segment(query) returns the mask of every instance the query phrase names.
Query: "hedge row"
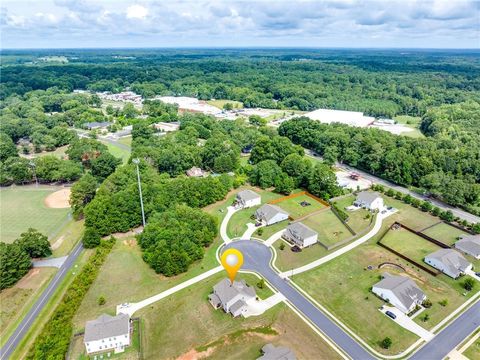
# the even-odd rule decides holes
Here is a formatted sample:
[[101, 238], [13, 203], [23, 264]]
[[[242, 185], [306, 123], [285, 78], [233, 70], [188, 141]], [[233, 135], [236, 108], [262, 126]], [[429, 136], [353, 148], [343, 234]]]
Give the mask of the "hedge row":
[[115, 239], [112, 236], [109, 241], [104, 241], [97, 247], [94, 255], [89, 258], [87, 262], [67, 290], [60, 303], [56, 308], [52, 316], [42, 330], [40, 335], [36, 339], [29, 351], [27, 359], [63, 360], [68, 350], [73, 330], [72, 320], [82, 301], [94, 280], [95, 280], [101, 267], [115, 243]]

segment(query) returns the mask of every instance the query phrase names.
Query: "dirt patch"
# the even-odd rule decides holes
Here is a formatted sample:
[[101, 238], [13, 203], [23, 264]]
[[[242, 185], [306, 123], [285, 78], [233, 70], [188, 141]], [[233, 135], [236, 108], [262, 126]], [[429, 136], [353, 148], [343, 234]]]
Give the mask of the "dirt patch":
[[70, 188], [64, 188], [49, 195], [45, 198], [44, 202], [47, 207], [52, 208], [69, 208], [70, 206], [69, 201], [71, 190]]
[[134, 237], [139, 234], [143, 231], [143, 226], [139, 226], [139, 227], [133, 229], [127, 232], [121, 233], [114, 233], [103, 238], [106, 239], [110, 238], [110, 236], [112, 236], [118, 239], [132, 237]]
[[136, 239], [131, 239], [127, 240], [125, 240], [124, 239], [123, 244], [130, 247], [135, 247], [137, 244]]
[[65, 236], [63, 235], [61, 236], [51, 245], [51, 249], [54, 250], [58, 249], [61, 245], [63, 242], [65, 238]]
[[36, 268], [38, 269], [32, 269], [28, 272], [26, 276], [25, 276], [20, 280], [19, 281], [16, 286], [19, 288], [24, 289], [31, 289], [35, 287], [32, 287], [32, 283], [30, 281], [31, 279], [40, 273], [40, 269]]
[[177, 360], [195, 360], [205, 358], [211, 355], [216, 347], [211, 347], [205, 351], [201, 352], [198, 352], [194, 349], [193, 349], [186, 353], [178, 357]]

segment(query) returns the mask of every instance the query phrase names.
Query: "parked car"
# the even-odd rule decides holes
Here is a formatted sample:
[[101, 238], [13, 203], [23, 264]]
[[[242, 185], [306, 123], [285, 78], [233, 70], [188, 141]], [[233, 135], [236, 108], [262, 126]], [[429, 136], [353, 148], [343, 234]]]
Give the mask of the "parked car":
[[391, 318], [394, 319], [396, 319], [396, 315], [392, 312], [390, 311], [386, 311], [386, 312], [385, 314]]

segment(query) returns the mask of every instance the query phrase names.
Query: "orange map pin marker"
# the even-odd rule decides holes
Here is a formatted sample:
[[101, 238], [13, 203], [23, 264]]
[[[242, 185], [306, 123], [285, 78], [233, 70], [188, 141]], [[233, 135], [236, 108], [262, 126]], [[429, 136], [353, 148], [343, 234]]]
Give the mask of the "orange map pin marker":
[[243, 254], [239, 250], [235, 249], [228, 249], [224, 251], [221, 257], [221, 264], [225, 269], [228, 274], [230, 280], [232, 285], [238, 271], [243, 264]]

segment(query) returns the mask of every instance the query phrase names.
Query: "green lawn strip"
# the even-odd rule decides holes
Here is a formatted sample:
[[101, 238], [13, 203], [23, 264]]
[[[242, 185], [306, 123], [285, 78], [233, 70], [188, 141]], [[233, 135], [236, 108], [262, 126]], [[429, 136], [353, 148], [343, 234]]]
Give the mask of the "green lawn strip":
[[[293, 219], [297, 219], [325, 208], [326, 206], [322, 204], [314, 199], [306, 195], [300, 195], [300, 196], [292, 198], [287, 199], [275, 204], [280, 207], [287, 212], [288, 212]], [[309, 206], [301, 207], [300, 203], [305, 201], [311, 204]]]
[[[43, 268], [35, 275], [30, 279], [24, 279], [10, 288], [3, 290], [0, 294], [1, 313], [0, 318], [0, 346], [3, 346], [28, 312], [46, 288], [57, 270], [53, 268]], [[33, 288], [24, 288], [24, 284], [25, 280], [32, 283]], [[35, 270], [31, 270], [32, 274]], [[25, 276], [28, 277], [29, 273]]]
[[118, 142], [127, 146], [130, 146], [131, 148], [132, 140], [132, 136], [124, 136], [126, 137], [122, 137], [117, 140], [117, 142]]
[[426, 240], [415, 234], [403, 228], [401, 228], [394, 230], [389, 230], [385, 237], [381, 240], [383, 244], [419, 263], [424, 265], [424, 257], [436, 251], [441, 249], [439, 246]]
[[84, 226], [84, 220], [76, 221], [72, 219], [64, 226], [58, 234], [50, 240], [52, 247], [53, 252], [52, 257], [58, 257], [68, 255], [73, 248], [80, 240], [83, 234]]
[[243, 107], [243, 103], [239, 101], [223, 99], [217, 99], [213, 100], [207, 100], [206, 103], [210, 105], [214, 106], [220, 109], [223, 109], [224, 105], [227, 103], [233, 104], [232, 105], [234, 109], [242, 109]]
[[[363, 245], [315, 269], [293, 277], [294, 281], [316, 300], [330, 311], [338, 318], [376, 350], [385, 354], [393, 354], [403, 351], [419, 338], [415, 335], [407, 331], [386, 317], [378, 309], [385, 303], [370, 292], [372, 286], [379, 281], [379, 276], [387, 269], [376, 269], [378, 264], [388, 260], [394, 261], [394, 257], [376, 245]], [[393, 341], [392, 347], [388, 350], [382, 349], [379, 344], [388, 335]], [[375, 270], [365, 270], [370, 265], [374, 266]]]
[[[305, 265], [322, 257], [329, 253], [324, 247], [319, 244], [316, 244], [308, 248], [304, 249], [300, 252], [293, 252], [290, 247], [282, 240], [277, 240], [273, 245], [276, 251], [277, 255], [275, 265], [278, 269], [282, 271], [286, 271]], [[280, 251], [280, 247], [283, 242], [284, 246], [284, 249]]]
[[312, 229], [318, 233], [318, 241], [326, 245], [332, 245], [352, 237], [352, 235], [342, 222], [338, 218], [330, 209], [313, 215], [306, 218], [301, 221], [304, 224]]
[[27, 185], [25, 186], [14, 186], [0, 189], [0, 239], [2, 242], [11, 243], [22, 233], [31, 227], [36, 229], [48, 236], [65, 223], [70, 209], [61, 209], [49, 208], [44, 204], [44, 200], [47, 196], [62, 188], [57, 186], [51, 186], [41, 185], [37, 187], [34, 185]]
[[28, 351], [37, 337], [42, 332], [45, 325], [49, 320], [53, 313], [56, 307], [60, 302], [65, 292], [88, 259], [93, 252], [93, 250], [83, 250], [74, 265], [73, 270], [69, 271], [52, 296], [49, 301], [39, 314], [28, 331], [11, 356], [11, 359], [24, 359]]
[[[291, 346], [300, 358], [312, 358], [312, 351], [317, 351], [317, 356], [324, 355], [332, 355], [327, 358], [336, 358], [335, 353], [326, 346], [321, 339], [284, 304], [277, 305], [262, 315], [248, 318], [234, 318], [220, 309], [215, 310], [208, 301], [207, 297], [211, 293], [213, 285], [223, 278], [225, 274], [216, 274], [210, 278], [178, 292], [140, 311], [138, 315], [144, 320], [145, 328], [143, 341], [144, 359], [152, 358], [167, 359], [175, 358], [192, 351], [196, 353], [204, 352], [213, 358], [255, 358], [260, 356], [259, 350], [264, 345], [269, 342]], [[248, 275], [247, 282], [256, 281], [256, 276]], [[240, 274], [239, 278], [244, 278], [247, 274]], [[241, 349], [239, 354], [234, 350]], [[188, 329], [182, 326], [188, 324]]]
[[[477, 338], [462, 354], [470, 360], [480, 360], [480, 338]], [[479, 328], [474, 334], [477, 334], [480, 330]]]
[[442, 242], [448, 245], [453, 245], [461, 235], [466, 235], [467, 233], [461, 230], [442, 222], [430, 228], [427, 229], [422, 233]]
[[355, 211], [349, 211], [345, 210], [345, 208], [352, 205], [355, 200], [355, 195], [349, 195], [335, 202], [338, 207], [343, 210], [347, 213], [349, 217], [347, 222], [350, 227], [357, 233], [359, 233], [363, 231], [370, 226], [371, 223], [370, 212], [364, 209], [359, 209]]
[[279, 231], [284, 229], [288, 226], [289, 222], [289, 221], [285, 220], [275, 224], [267, 226], [262, 227], [258, 229], [254, 232], [253, 237], [258, 238], [264, 240], [266, 240], [271, 236]]

